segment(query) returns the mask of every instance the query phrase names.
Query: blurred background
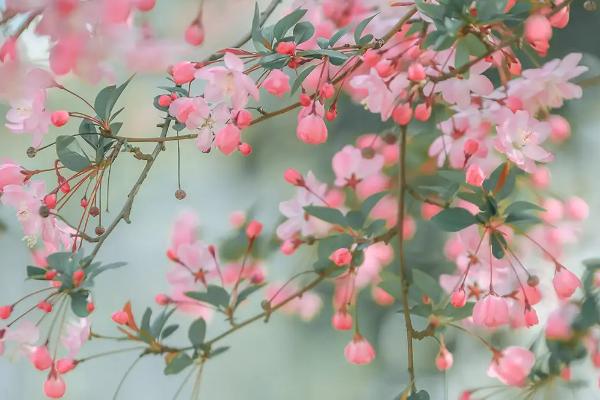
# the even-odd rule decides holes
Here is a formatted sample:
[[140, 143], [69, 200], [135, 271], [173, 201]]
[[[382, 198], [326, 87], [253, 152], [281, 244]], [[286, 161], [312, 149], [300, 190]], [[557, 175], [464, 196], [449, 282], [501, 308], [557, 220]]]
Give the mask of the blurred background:
[[[169, 264], [165, 256], [171, 222], [184, 209], [197, 211], [202, 225], [202, 236], [212, 244], [230, 233], [229, 213], [254, 207], [259, 218], [271, 232], [278, 222], [277, 204], [293, 195], [293, 189], [282, 180], [282, 172], [290, 166], [305, 172], [310, 168], [324, 182], [332, 177], [330, 161], [333, 154], [360, 134], [382, 131], [386, 126], [359, 106], [344, 100], [339, 107], [341, 118], [329, 125], [330, 141], [316, 148], [300, 144], [295, 137], [295, 112], [270, 120], [243, 133], [254, 148], [253, 156], [245, 158], [237, 154], [227, 158], [218, 152], [202, 155], [191, 142], [182, 142], [183, 187], [189, 196], [183, 201], [174, 200], [177, 180], [176, 145], [170, 144], [159, 158], [134, 205], [131, 225], [120, 225], [101, 250], [98, 259], [104, 262], [127, 261], [129, 266], [99, 277], [94, 293], [97, 308], [91, 319], [94, 330], [106, 333], [117, 333], [109, 316], [129, 299], [139, 315], [148, 304], [153, 304], [153, 295], [168, 290], [165, 275]], [[391, 400], [407, 386], [404, 327], [397, 305], [387, 308], [377, 307], [365, 293], [361, 298], [363, 332], [375, 345], [379, 355], [374, 363], [365, 367], [350, 366], [343, 357], [343, 349], [351, 336], [330, 329], [331, 308], [327, 301], [316, 319], [308, 323], [280, 314], [274, 315], [267, 326], [260, 321], [222, 342], [233, 349], [209, 362], [204, 373], [200, 399], [224, 400], [243, 399], [277, 400], [334, 399], [357, 400]], [[589, 201], [591, 214], [581, 241], [570, 248], [565, 263], [576, 271], [585, 257], [600, 256], [599, 213], [600, 136], [597, 128], [600, 123], [600, 88], [587, 88], [583, 100], [569, 102], [562, 111], [572, 124], [573, 138], [559, 149], [556, 162], [552, 163], [553, 193], [578, 195]], [[433, 366], [438, 344], [431, 340], [416, 344], [418, 385], [428, 390], [433, 399], [456, 399], [461, 389], [495, 383], [484, 374], [491, 356], [470, 338], [450, 331], [447, 340], [456, 364], [444, 375]], [[0, 206], [0, 219], [5, 226], [0, 235], [0, 304], [7, 303], [39, 286], [23, 279], [30, 256], [21, 239], [23, 234], [12, 210]], [[198, 59], [232, 43], [248, 31], [254, 6], [253, 0], [205, 0], [204, 20], [208, 41], [194, 54]], [[136, 355], [125, 354], [94, 360], [66, 375], [67, 399], [110, 400], [120, 379]], [[591, 69], [589, 76], [600, 74], [600, 43], [597, 39], [600, 13], [585, 12], [577, 0], [571, 12], [572, 23], [553, 38], [550, 58], [573, 52], [585, 52], [583, 63]], [[156, 136], [160, 113], [152, 107], [152, 99], [158, 92], [154, 87], [166, 84], [164, 76], [137, 76], [120, 100], [126, 107], [122, 136]], [[119, 399], [171, 399], [185, 375], [163, 377], [164, 361], [146, 356], [125, 381]], [[0, 356], [0, 400], [43, 400], [42, 387], [45, 375], [32, 369], [27, 360]], [[158, 1], [157, 8], [146, 16], [161, 36], [179, 38], [197, 11], [198, 0]], [[449, 268], [441, 253], [442, 237], [426, 223], [419, 223], [416, 237], [409, 243], [410, 261], [437, 268]], [[31, 138], [12, 135], [2, 124], [0, 131], [0, 159], [13, 159], [28, 168], [43, 168], [54, 159], [50, 150], [31, 160], [24, 155]], [[111, 183], [111, 213], [104, 216], [110, 221], [120, 208], [143, 163], [127, 156], [120, 158]], [[573, 367], [573, 377], [586, 376], [592, 386], [569, 390], [558, 383], [539, 399], [600, 399], [597, 374], [589, 363]], [[311, 252], [301, 252], [289, 258], [277, 254], [266, 263], [270, 280], [282, 280], [310, 267]], [[529, 344], [540, 334], [537, 330], [511, 332], [512, 343], [499, 332], [493, 342]], [[59, 92], [50, 95], [50, 108], [72, 109], [80, 106]], [[26, 34], [31, 59], [44, 60], [46, 45]], [[71, 79], [64, 84], [92, 100], [99, 89]], [[84, 347], [81, 356], [116, 348], [116, 344], [93, 341]], [[416, 141], [430, 142], [436, 133], [431, 127], [418, 127]], [[211, 338], [227, 327], [218, 318], [208, 327]], [[258, 295], [255, 300], [241, 311], [249, 316], [259, 309]], [[278, 103], [266, 94], [265, 110], [276, 108]], [[418, 204], [411, 205], [410, 213], [417, 214]], [[518, 398], [508, 391], [504, 399]], [[186, 389], [180, 398], [190, 397]], [[0, 105], [0, 116], [7, 110]], [[185, 338], [185, 328], [178, 333]], [[269, 1], [258, 1], [264, 7]], [[127, 78], [124, 70], [119, 78]], [[77, 215], [66, 213], [73, 220]]]

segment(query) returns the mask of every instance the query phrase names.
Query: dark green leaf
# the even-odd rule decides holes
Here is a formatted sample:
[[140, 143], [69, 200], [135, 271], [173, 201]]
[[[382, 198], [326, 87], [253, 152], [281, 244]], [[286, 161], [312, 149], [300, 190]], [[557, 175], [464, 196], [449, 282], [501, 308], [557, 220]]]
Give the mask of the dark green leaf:
[[407, 400], [430, 400], [430, 396], [427, 391], [423, 390], [421, 390], [417, 392], [410, 395]]
[[161, 339], [165, 339], [172, 335], [179, 327], [178, 323], [165, 327], [161, 334]]
[[317, 66], [315, 65], [311, 65], [306, 68], [300, 72], [298, 76], [294, 82], [291, 89], [291, 94], [294, 94], [300, 87], [303, 82], [308, 76]]
[[372, 195], [367, 198], [363, 203], [361, 207], [361, 211], [364, 217], [368, 217], [372, 210], [383, 197], [389, 193], [387, 192], [380, 192]]
[[362, 37], [362, 34], [367, 26], [377, 15], [377, 14], [370, 16], [358, 23], [354, 31], [354, 35], [355, 43], [358, 45]]
[[71, 292], [69, 295], [71, 299], [71, 308], [75, 315], [79, 317], [84, 318], [88, 316], [89, 312], [87, 308], [89, 292], [86, 290], [80, 290], [75, 292]]
[[315, 31], [314, 27], [309, 21], [305, 21], [299, 23], [295, 25], [293, 31], [294, 41], [297, 45], [305, 42], [310, 39], [313, 35]]
[[545, 209], [533, 203], [532, 203], [525, 201], [516, 201], [508, 206], [505, 210], [505, 214], [521, 213], [521, 212], [533, 210], [538, 211], [545, 211]]
[[348, 28], [344, 28], [337, 31], [337, 32], [333, 34], [329, 40], [329, 47], [333, 47], [337, 42], [340, 38], [348, 32]]
[[425, 294], [429, 297], [436, 303], [440, 302], [444, 293], [438, 282], [430, 275], [421, 270], [414, 268], [411, 272], [414, 285], [418, 288]]
[[96, 149], [98, 145], [99, 135], [97, 132], [96, 126], [87, 120], [83, 119], [80, 124], [79, 129], [79, 134], [92, 148]]
[[237, 302], [238, 304], [247, 299], [250, 295], [264, 287], [264, 283], [259, 285], [254, 285], [247, 287], [241, 291], [240, 291], [238, 295]]
[[308, 214], [326, 222], [327, 222], [345, 227], [349, 225], [345, 217], [338, 209], [320, 206], [307, 206], [303, 208]]
[[193, 362], [192, 358], [185, 353], [182, 352], [176, 355], [171, 362], [167, 365], [164, 371], [164, 375], [172, 375], [177, 374], [192, 364]]
[[502, 259], [505, 254], [505, 249], [507, 246], [506, 240], [502, 234], [498, 232], [492, 232], [491, 237], [492, 253], [496, 259]]
[[27, 273], [28, 279], [41, 280], [45, 280], [46, 269], [45, 271], [45, 269], [33, 266], [27, 266]]
[[470, 226], [477, 223], [477, 218], [464, 208], [452, 208], [452, 207], [443, 210], [432, 218], [432, 221], [436, 223], [441, 229], [450, 232], [457, 232]]
[[185, 295], [196, 300], [210, 304], [219, 307], [225, 308], [228, 306], [230, 297], [226, 290], [220, 286], [212, 285], [208, 285], [208, 289], [204, 292], [186, 292]]
[[204, 341], [206, 333], [206, 323], [204, 319], [200, 318], [193, 322], [190, 326], [188, 332], [188, 337], [190, 341], [194, 347], [198, 347], [202, 345]]
[[81, 148], [75, 137], [71, 136], [62, 135], [57, 137], [56, 142], [56, 150], [58, 158], [65, 167], [73, 171], [78, 172], [84, 169], [90, 165], [90, 161]]
[[306, 14], [307, 10], [305, 9], [296, 9], [284, 17], [275, 24], [273, 32], [275, 38], [279, 40], [284, 37], [288, 30], [301, 20], [302, 17]]

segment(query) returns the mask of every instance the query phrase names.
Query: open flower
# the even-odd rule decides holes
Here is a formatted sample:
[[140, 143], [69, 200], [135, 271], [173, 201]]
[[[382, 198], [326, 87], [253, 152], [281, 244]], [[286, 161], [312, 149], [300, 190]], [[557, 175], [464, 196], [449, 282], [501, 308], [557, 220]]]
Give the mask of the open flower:
[[511, 346], [496, 354], [489, 367], [487, 372], [488, 376], [499, 379], [503, 383], [507, 385], [520, 387], [524, 385], [529, 374], [535, 362], [535, 357], [532, 352], [524, 348], [515, 346]]

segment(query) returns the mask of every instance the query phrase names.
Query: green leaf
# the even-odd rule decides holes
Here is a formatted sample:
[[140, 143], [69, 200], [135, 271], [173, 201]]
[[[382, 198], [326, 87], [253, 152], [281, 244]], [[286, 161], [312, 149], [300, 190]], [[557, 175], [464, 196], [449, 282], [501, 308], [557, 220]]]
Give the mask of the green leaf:
[[415, 3], [419, 11], [419, 12], [435, 20], [439, 20], [444, 17], [445, 11], [442, 5], [436, 5], [429, 3], [427, 3], [423, 0], [416, 0]]
[[413, 282], [416, 287], [423, 293], [429, 297], [436, 303], [440, 302], [443, 296], [444, 292], [437, 281], [432, 276], [421, 270], [415, 268], [411, 270]]
[[464, 307], [457, 308], [448, 303], [447, 307], [440, 313], [443, 315], [454, 320], [455, 321], [459, 321], [472, 316], [472, 313], [475, 303], [466, 303]]
[[219, 286], [213, 285], [208, 285], [207, 291], [203, 292], [185, 292], [186, 296], [202, 302], [208, 303], [217, 307], [226, 308], [229, 304], [230, 297], [227, 291], [223, 288]]
[[188, 332], [188, 337], [190, 341], [194, 347], [198, 347], [202, 345], [204, 341], [206, 333], [206, 323], [204, 319], [200, 318], [193, 322], [190, 326]]
[[306, 14], [307, 10], [305, 9], [296, 9], [284, 17], [275, 24], [273, 32], [274, 33], [274, 37], [278, 40], [284, 37], [288, 30], [301, 20], [302, 17]]
[[71, 299], [71, 308], [75, 315], [79, 317], [84, 318], [88, 316], [89, 314], [87, 307], [88, 302], [87, 300], [89, 295], [89, 291], [85, 290], [80, 290], [75, 292], [71, 292], [69, 295]]
[[168, 311], [164, 309], [160, 314], [154, 321], [151, 325], [150, 330], [151, 335], [155, 338], [160, 337], [163, 329], [170, 317], [172, 316], [176, 309], [174, 308]]
[[265, 286], [265, 284], [262, 284], [258, 285], [254, 285], [247, 287], [238, 293], [237, 304], [239, 304], [245, 300], [251, 295]]
[[51, 254], [47, 257], [48, 266], [64, 274], [71, 275], [79, 266], [79, 261], [81, 260], [81, 256], [78, 252], [74, 254], [70, 252], [59, 252]]
[[346, 215], [345, 217], [350, 227], [356, 230], [358, 230], [362, 229], [366, 218], [365, 216], [362, 212], [358, 211], [349, 211]]
[[211, 351], [209, 357], [212, 358], [224, 353], [231, 348], [228, 346], [221, 346], [223, 347], [219, 347]]
[[545, 211], [545, 209], [533, 203], [532, 203], [525, 201], [516, 201], [508, 206], [505, 210], [505, 214], [519, 213], [521, 212], [533, 210], [538, 211]]
[[299, 56], [311, 58], [316, 58], [320, 59], [324, 57], [328, 57], [331, 63], [335, 65], [339, 65], [347, 60], [349, 56], [341, 52], [335, 50], [329, 49], [322, 49], [318, 50], [309, 50], [303, 51], [298, 53]]
[[[503, 163], [494, 170], [488, 179], [483, 182], [483, 186], [486, 191], [491, 192], [498, 190], [495, 194], [496, 199], [499, 200], [505, 198], [511, 194], [516, 184], [516, 177], [518, 173], [518, 168], [513, 167], [509, 169], [508, 174], [505, 173], [505, 168], [508, 163]], [[500, 182], [502, 177], [505, 182]]]
[[56, 150], [58, 158], [65, 167], [73, 171], [78, 172], [84, 169], [90, 165], [90, 161], [81, 148], [75, 137], [71, 136], [62, 135], [57, 137], [56, 142]]
[[333, 208], [326, 207], [320, 206], [307, 206], [303, 208], [308, 214], [317, 218], [323, 221], [338, 225], [345, 227], [349, 225], [345, 217], [340, 210]]
[[504, 249], [508, 246], [506, 240], [502, 234], [498, 232], [493, 232], [491, 236], [492, 253], [496, 259], [502, 259], [506, 253]]
[[367, 26], [377, 15], [378, 14], [376, 14], [362, 20], [362, 21], [358, 23], [354, 31], [354, 36], [355, 42], [357, 45], [361, 41], [362, 35], [362, 34]]
[[151, 333], [150, 323], [151, 321], [152, 313], [152, 309], [148, 307], [145, 311], [142, 317], [142, 319], [140, 327], [140, 336], [144, 341], [149, 342], [154, 338]]
[[95, 100], [94, 104], [94, 108], [98, 116], [101, 120], [107, 121], [109, 120], [113, 109], [116, 103], [123, 92], [127, 86], [131, 81], [133, 79], [133, 75], [128, 79], [123, 84], [118, 87], [114, 85], [108, 86], [102, 89], [98, 94]]
[[297, 45], [305, 42], [311, 38], [314, 34], [315, 30], [314, 26], [308, 21], [304, 21], [299, 23], [295, 25], [293, 31], [294, 41]]
[[451, 207], [443, 210], [432, 218], [432, 221], [436, 223], [442, 230], [450, 232], [457, 232], [470, 226], [477, 223], [477, 218], [464, 208], [455, 208]]
[[45, 280], [46, 269], [45, 271], [45, 269], [33, 266], [27, 266], [27, 275], [28, 279], [41, 280]]
[[348, 32], [348, 28], [344, 28], [337, 31], [337, 32], [333, 34], [329, 40], [329, 47], [333, 47], [337, 42], [340, 38]]
[[85, 119], [83, 119], [80, 124], [79, 129], [79, 134], [91, 147], [95, 149], [98, 147], [99, 135], [97, 131], [96, 126], [89, 121]]
[[268, 51], [270, 50], [265, 45], [266, 40], [263, 35], [261, 31], [260, 20], [260, 12], [259, 8], [258, 3], [255, 3], [255, 10], [252, 24], [251, 35], [254, 47], [259, 52]]
[[317, 66], [318, 65], [311, 65], [300, 72], [300, 73], [294, 82], [291, 89], [291, 94], [293, 95], [300, 87], [303, 82], [308, 76]]
[[173, 334], [179, 327], [178, 323], [165, 327], [161, 334], [161, 339], [163, 340], [167, 338]]
[[185, 353], [182, 352], [177, 354], [173, 359], [166, 367], [164, 371], [164, 375], [172, 375], [177, 374], [182, 371], [193, 363], [192, 358]]

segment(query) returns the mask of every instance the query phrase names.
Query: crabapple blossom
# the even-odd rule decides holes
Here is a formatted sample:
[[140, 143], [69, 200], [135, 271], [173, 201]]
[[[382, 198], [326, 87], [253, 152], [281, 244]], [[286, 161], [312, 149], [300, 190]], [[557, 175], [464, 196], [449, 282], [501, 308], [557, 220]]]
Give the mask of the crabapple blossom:
[[352, 341], [347, 344], [344, 350], [344, 355], [346, 359], [349, 363], [357, 365], [361, 365], [370, 364], [374, 359], [376, 355], [375, 351], [372, 346], [363, 336], [358, 333], [356, 333], [353, 338]]
[[557, 263], [556, 270], [552, 282], [555, 290], [560, 299], [565, 299], [570, 298], [574, 293], [577, 288], [581, 286], [581, 282], [579, 278], [572, 272], [563, 266]]
[[354, 188], [362, 181], [367, 178], [374, 175], [380, 171], [384, 163], [384, 159], [381, 155], [377, 154], [372, 157], [365, 157], [362, 151], [352, 146], [347, 145], [340, 151], [335, 154], [332, 160], [332, 164], [333, 170], [336, 175], [336, 180], [335, 182], [337, 186], [346, 186]]
[[352, 261], [352, 254], [349, 249], [343, 248], [341, 248], [336, 250], [330, 255], [330, 259], [335, 265], [340, 266], [344, 266], [349, 265]]
[[473, 312], [473, 322], [478, 325], [490, 328], [495, 328], [507, 323], [509, 319], [509, 311], [507, 301], [495, 294], [489, 294], [482, 299], [476, 302]]
[[307, 144], [317, 145], [326, 142], [328, 135], [327, 127], [321, 117], [315, 114], [310, 114], [300, 119], [296, 131], [297, 138]]
[[535, 357], [533, 353], [525, 348], [514, 346], [510, 346], [495, 355], [487, 371], [488, 376], [499, 379], [504, 384], [512, 386], [523, 386], [535, 362]]

